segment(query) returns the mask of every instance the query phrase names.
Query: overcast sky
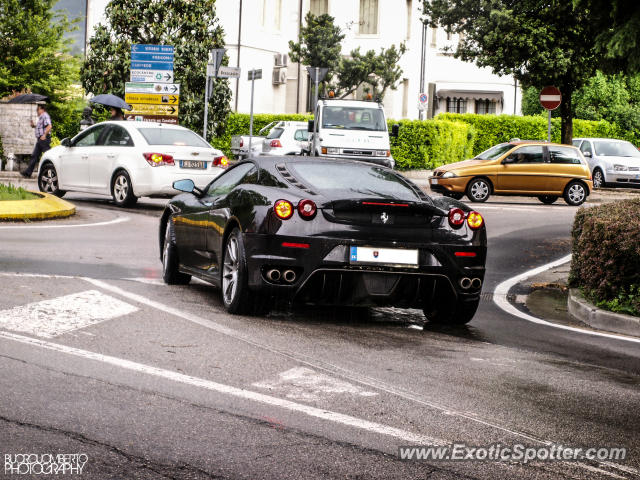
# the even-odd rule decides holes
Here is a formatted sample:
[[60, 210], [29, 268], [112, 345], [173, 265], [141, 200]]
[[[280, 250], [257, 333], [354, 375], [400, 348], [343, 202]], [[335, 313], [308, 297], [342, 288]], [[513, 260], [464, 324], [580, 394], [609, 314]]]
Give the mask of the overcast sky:
[[58, 0], [54, 8], [58, 10], [66, 10], [70, 19], [80, 18], [80, 22], [77, 24], [78, 28], [74, 31], [67, 34], [67, 36], [73, 38], [72, 53], [77, 54], [83, 54], [84, 48], [84, 44], [83, 46], [85, 32], [86, 0]]

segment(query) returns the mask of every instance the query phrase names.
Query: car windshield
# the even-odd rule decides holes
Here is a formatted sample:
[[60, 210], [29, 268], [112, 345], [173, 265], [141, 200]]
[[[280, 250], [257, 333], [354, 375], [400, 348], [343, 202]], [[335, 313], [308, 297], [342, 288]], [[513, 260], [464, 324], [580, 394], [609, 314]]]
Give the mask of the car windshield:
[[384, 168], [376, 166], [356, 163], [350, 164], [319, 162], [315, 163], [309, 162], [299, 162], [295, 163], [288, 163], [287, 166], [301, 182], [328, 195], [337, 192], [355, 197], [367, 196], [408, 201], [419, 201], [420, 199], [409, 185], [397, 174]]
[[494, 160], [500, 157], [504, 154], [515, 147], [511, 144], [499, 144], [477, 155], [474, 159], [477, 160]]
[[594, 141], [595, 152], [597, 156], [609, 156], [632, 157], [640, 157], [640, 151], [630, 143], [626, 142]]
[[322, 128], [352, 130], [385, 131], [387, 130], [383, 112], [380, 108], [356, 107], [328, 106], [323, 109], [322, 118]]
[[209, 147], [211, 146], [195, 133], [189, 130], [170, 128], [139, 128], [139, 130], [149, 145], [164, 145], [185, 146], [211, 148]]

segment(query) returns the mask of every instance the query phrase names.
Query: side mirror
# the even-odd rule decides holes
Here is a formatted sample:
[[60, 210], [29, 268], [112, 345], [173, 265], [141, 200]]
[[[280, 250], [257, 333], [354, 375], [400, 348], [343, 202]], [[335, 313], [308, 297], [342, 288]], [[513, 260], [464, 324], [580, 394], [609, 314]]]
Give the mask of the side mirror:
[[399, 128], [400, 128], [399, 124], [394, 124], [392, 127], [391, 133], [390, 136], [393, 137], [398, 137], [399, 133]]
[[586, 157], [591, 158], [592, 156], [592, 152], [588, 151], [584, 151], [586, 152], [583, 152], [583, 156]]
[[309, 120], [308, 122], [307, 131], [309, 132], [313, 132], [315, 127], [315, 123], [314, 120]]
[[60, 144], [65, 147], [69, 147], [71, 146], [71, 142], [69, 138], [67, 137], [66, 137], [61, 140]]
[[196, 190], [194, 182], [190, 179], [184, 179], [180, 180], [174, 181], [172, 186], [176, 190], [183, 192], [189, 193], [193, 193]]

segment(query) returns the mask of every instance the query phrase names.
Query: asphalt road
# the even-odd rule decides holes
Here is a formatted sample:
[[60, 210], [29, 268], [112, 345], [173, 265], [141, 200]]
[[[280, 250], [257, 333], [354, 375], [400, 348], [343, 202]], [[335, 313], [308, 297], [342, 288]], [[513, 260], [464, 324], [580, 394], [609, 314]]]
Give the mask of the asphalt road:
[[[436, 329], [426, 324], [420, 311], [379, 309], [366, 312], [307, 309], [274, 312], [266, 318], [227, 316], [215, 288], [201, 283], [178, 287], [161, 284], [156, 231], [163, 201], [143, 201], [134, 209], [120, 210], [103, 201], [70, 194], [79, 211], [75, 218], [42, 224], [0, 226], [0, 455], [76, 453], [87, 455], [81, 478], [182, 479], [237, 478], [255, 479], [370, 478], [640, 478], [640, 344], [580, 334], [528, 322], [501, 311], [490, 299], [497, 283], [570, 253], [569, 232], [576, 209], [562, 203], [548, 207], [527, 199], [498, 200], [476, 207], [485, 216], [490, 240], [484, 302], [468, 327]], [[628, 448], [625, 463], [590, 462], [399, 461], [397, 447], [457, 442], [472, 446], [524, 444], [537, 447], [550, 443], [582, 447], [620, 446]]]

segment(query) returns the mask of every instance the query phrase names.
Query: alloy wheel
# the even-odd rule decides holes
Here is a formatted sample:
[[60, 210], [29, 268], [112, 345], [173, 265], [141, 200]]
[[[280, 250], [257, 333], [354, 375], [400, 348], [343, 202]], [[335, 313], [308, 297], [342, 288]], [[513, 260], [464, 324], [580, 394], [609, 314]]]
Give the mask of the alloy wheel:
[[47, 167], [42, 173], [40, 178], [42, 190], [46, 193], [55, 193], [58, 189], [58, 180], [56, 172], [53, 167]]
[[223, 269], [222, 286], [223, 297], [226, 304], [230, 304], [235, 298], [237, 287], [239, 266], [238, 257], [238, 244], [237, 240], [234, 236], [230, 236], [228, 240], [225, 253]]
[[593, 184], [594, 188], [600, 188], [603, 186], [604, 182], [603, 174], [600, 170], [596, 170], [593, 174]]
[[471, 189], [471, 194], [474, 199], [479, 200], [485, 199], [489, 193], [489, 188], [486, 182], [481, 181], [477, 181], [472, 184]]
[[118, 175], [114, 183], [114, 189], [113, 187], [115, 199], [119, 202], [124, 202], [127, 197], [129, 188], [129, 184], [127, 178], [123, 175]]
[[576, 204], [581, 203], [585, 196], [585, 191], [583, 186], [577, 183], [570, 186], [568, 192], [568, 196], [571, 201]]
[[162, 260], [163, 266], [163, 272], [166, 276], [169, 267], [168, 262], [169, 249], [171, 245], [171, 229], [170, 222], [167, 222], [167, 226], [166, 228], [164, 240]]

